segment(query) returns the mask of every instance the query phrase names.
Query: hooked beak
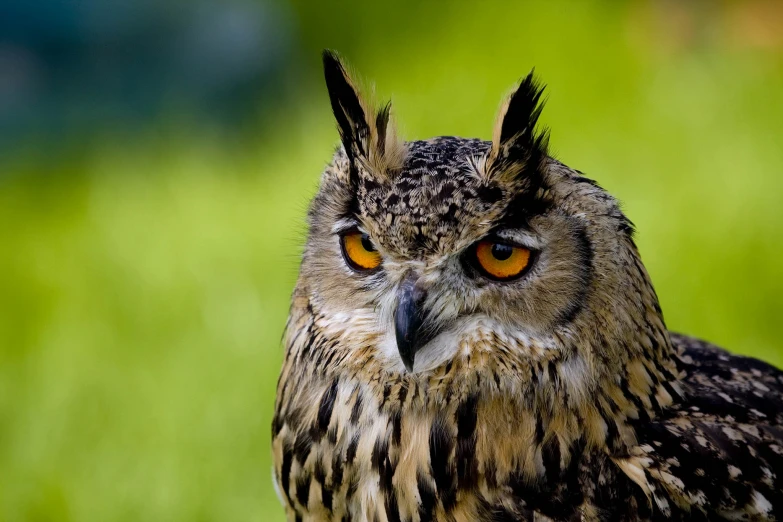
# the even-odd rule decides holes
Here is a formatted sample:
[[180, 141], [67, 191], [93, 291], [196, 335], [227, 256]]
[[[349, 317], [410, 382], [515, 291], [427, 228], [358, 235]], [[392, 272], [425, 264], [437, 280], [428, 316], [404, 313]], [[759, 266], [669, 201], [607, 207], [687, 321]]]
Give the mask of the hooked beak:
[[423, 307], [426, 296], [426, 292], [414, 276], [409, 276], [402, 284], [399, 290], [399, 299], [394, 318], [397, 347], [404, 365], [408, 371], [412, 371], [416, 352], [429, 340], [429, 336], [422, 336], [422, 327], [425, 317]]

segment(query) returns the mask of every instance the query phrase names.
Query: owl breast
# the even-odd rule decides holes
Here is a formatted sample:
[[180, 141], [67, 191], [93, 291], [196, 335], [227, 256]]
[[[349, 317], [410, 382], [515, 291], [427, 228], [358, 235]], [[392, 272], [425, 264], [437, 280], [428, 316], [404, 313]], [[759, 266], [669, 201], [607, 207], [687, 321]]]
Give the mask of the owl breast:
[[[585, 451], [587, 442], [581, 434], [592, 421], [569, 414], [566, 407], [547, 420], [533, 415], [523, 402], [512, 400], [505, 394], [476, 394], [476, 381], [458, 385], [469, 371], [459, 359], [427, 375], [387, 374], [368, 359], [361, 374], [330, 373], [326, 361], [340, 349], [316, 332], [311, 321], [303, 332], [294, 338], [279, 383], [277, 408], [273, 429], [276, 477], [290, 520], [525, 520], [537, 513], [556, 519], [566, 519], [585, 508], [585, 501], [597, 480], [618, 484], [614, 466], [608, 466], [603, 455]], [[639, 493], [630, 487], [612, 495]]]

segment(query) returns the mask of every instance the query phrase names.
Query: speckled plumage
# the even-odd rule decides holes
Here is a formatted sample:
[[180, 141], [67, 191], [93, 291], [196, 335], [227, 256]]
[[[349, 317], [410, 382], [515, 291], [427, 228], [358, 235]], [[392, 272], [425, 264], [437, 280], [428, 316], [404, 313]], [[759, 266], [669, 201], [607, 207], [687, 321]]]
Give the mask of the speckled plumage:
[[[325, 172], [309, 213], [309, 234], [286, 331], [286, 356], [279, 383], [273, 431], [276, 482], [290, 520], [343, 521], [681, 520], [686, 519], [783, 520], [783, 372], [758, 361], [731, 355], [707, 343], [668, 332], [655, 293], [633, 241], [633, 227], [610, 195], [589, 179], [546, 155], [546, 135], [535, 131], [541, 91], [528, 76], [502, 107], [492, 142], [449, 137], [405, 143], [395, 139], [387, 107], [373, 112], [360, 98], [335, 55], [324, 54], [330, 96], [343, 143]], [[489, 235], [510, 239], [536, 252], [529, 271], [519, 280], [500, 282], [484, 279], [464, 260], [472, 245]], [[401, 361], [393, 329], [402, 290], [409, 281], [426, 290], [422, 328], [427, 334], [409, 371]], [[358, 274], [344, 263], [338, 238], [348, 228], [358, 228], [372, 239], [383, 259], [380, 270]]]

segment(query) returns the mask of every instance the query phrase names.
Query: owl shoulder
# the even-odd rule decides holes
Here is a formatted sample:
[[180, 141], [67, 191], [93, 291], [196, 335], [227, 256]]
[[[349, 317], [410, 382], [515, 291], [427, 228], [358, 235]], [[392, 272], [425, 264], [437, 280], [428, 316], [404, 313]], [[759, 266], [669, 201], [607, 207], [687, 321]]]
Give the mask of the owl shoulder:
[[637, 429], [639, 445], [633, 459], [643, 473], [651, 500], [661, 514], [676, 517], [674, 513], [687, 513], [692, 517], [756, 520], [783, 519], [783, 372], [759, 360], [733, 355], [710, 343], [673, 333], [672, 341], [679, 354], [679, 365], [684, 374], [682, 399], [669, 412]]

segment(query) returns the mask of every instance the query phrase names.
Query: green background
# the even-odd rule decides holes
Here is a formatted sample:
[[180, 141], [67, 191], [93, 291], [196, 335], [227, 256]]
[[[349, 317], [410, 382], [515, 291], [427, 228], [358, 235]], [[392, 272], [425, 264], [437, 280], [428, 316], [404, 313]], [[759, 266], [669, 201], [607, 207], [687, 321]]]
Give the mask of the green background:
[[779, 329], [783, 310], [783, 146], [783, 42], [775, 29], [783, 18], [773, 2], [541, 2], [536, 4], [483, 2], [312, 3], [299, 0], [285, 6], [297, 31], [298, 49], [285, 71], [285, 88], [267, 111], [237, 139], [199, 127], [174, 110], [144, 132], [105, 130], [43, 167], [47, 148], [33, 141], [4, 156], [0, 184], [0, 520], [161, 520], [283, 520], [272, 486], [269, 436], [275, 385], [282, 356], [280, 341], [304, 235], [304, 212], [337, 139], [320, 73], [320, 48], [337, 48], [363, 77], [373, 81], [380, 99], [391, 98], [404, 137], [411, 139], [447, 134], [489, 138], [500, 99], [532, 66], [547, 85], [548, 103], [541, 121], [552, 129], [551, 145], [556, 157], [598, 181], [621, 200], [638, 229], [638, 242], [670, 327], [783, 366]]

